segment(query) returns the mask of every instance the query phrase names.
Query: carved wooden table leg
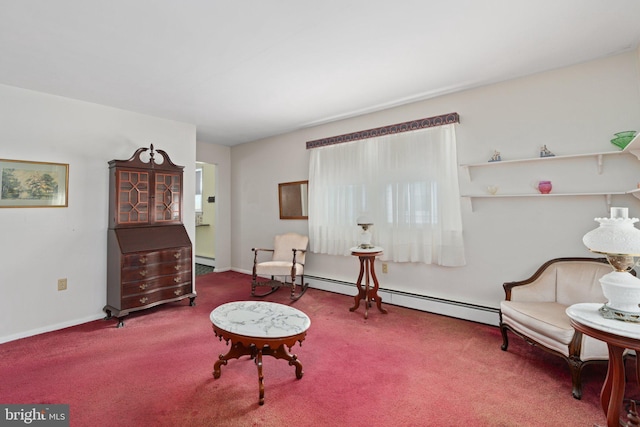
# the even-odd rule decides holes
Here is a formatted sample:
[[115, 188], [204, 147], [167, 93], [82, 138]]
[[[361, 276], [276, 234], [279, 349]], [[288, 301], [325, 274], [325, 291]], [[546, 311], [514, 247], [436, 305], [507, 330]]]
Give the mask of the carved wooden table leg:
[[[625, 377], [623, 355], [625, 349], [608, 343], [609, 355], [609, 365], [605, 382], [601, 392], [601, 405], [607, 417], [607, 426], [619, 426], [620, 411], [623, 400], [625, 388]], [[613, 384], [617, 384], [617, 387], [613, 387]]]
[[286, 359], [291, 367], [295, 365], [296, 369], [296, 378], [301, 379], [303, 375], [303, 371], [301, 362], [297, 358], [296, 354], [291, 354], [287, 349], [286, 345], [283, 344], [278, 347], [274, 349], [266, 346], [263, 350], [263, 354], [271, 356], [277, 359]]
[[262, 355], [262, 350], [258, 349], [255, 361], [258, 370], [259, 392], [259, 405], [264, 405], [264, 379], [263, 370]]
[[214, 378], [220, 378], [221, 372], [221, 365], [227, 365], [227, 361], [235, 358], [237, 359], [244, 355], [251, 355], [252, 353], [250, 348], [246, 348], [242, 343], [238, 342], [233, 343], [229, 351], [225, 354], [219, 354], [219, 360], [215, 361], [213, 373]]
[[366, 290], [362, 287], [362, 279], [365, 273], [364, 258], [360, 256], [360, 270], [356, 285], [357, 285], [358, 293], [354, 298], [355, 299], [355, 303], [353, 307], [348, 310], [353, 312], [359, 308], [360, 300], [365, 299], [367, 294]]
[[371, 293], [367, 292], [368, 301], [375, 301], [377, 306], [378, 310], [384, 314], [387, 314], [387, 310], [382, 308], [381, 304], [383, 299], [378, 295], [379, 285], [375, 271], [374, 266], [374, 262], [375, 258], [371, 258], [368, 260], [369, 264], [371, 277], [373, 280], [374, 286]]

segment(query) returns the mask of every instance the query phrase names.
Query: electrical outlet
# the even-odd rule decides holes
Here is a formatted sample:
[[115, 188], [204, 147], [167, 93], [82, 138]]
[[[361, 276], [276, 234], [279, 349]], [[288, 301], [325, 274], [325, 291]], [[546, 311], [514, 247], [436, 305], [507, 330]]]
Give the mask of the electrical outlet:
[[388, 274], [388, 264], [386, 263], [382, 263], [382, 272], [386, 274], [387, 272]]
[[58, 291], [68, 290], [67, 289], [67, 278], [62, 278], [64, 279], [58, 279]]

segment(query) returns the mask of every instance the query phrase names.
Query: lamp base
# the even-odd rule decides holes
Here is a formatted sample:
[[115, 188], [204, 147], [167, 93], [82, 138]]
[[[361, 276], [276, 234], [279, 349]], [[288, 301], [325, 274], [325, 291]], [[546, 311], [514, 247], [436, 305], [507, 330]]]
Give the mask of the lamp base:
[[607, 319], [612, 319], [619, 320], [627, 322], [640, 323], [640, 313], [625, 312], [618, 310], [612, 309], [605, 304], [599, 310], [602, 316]]
[[604, 296], [608, 301], [601, 311], [604, 317], [609, 318], [630, 321], [634, 316], [638, 317], [640, 322], [640, 279], [627, 272], [619, 271], [614, 271], [604, 275], [600, 280]]

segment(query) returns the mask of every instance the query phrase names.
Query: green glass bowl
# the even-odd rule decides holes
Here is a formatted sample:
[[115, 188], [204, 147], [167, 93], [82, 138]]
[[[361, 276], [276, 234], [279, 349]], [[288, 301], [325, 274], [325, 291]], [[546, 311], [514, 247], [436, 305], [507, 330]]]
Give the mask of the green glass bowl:
[[625, 132], [620, 132], [613, 134], [617, 137], [633, 137], [636, 135], [636, 131], [623, 131]]
[[624, 149], [634, 137], [635, 136], [620, 136], [611, 140], [610, 142], [621, 149]]

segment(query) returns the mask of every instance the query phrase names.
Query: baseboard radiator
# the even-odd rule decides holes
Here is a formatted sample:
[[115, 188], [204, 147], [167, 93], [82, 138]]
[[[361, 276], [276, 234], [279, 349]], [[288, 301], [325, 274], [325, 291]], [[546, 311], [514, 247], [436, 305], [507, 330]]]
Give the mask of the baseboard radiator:
[[[418, 310], [467, 320], [490, 325], [498, 326], [499, 322], [499, 309], [450, 300], [380, 288], [378, 292], [383, 304], [389, 304]], [[354, 296], [357, 294], [356, 284], [354, 283], [314, 276], [305, 275], [305, 281], [308, 282], [310, 287], [336, 293]]]

